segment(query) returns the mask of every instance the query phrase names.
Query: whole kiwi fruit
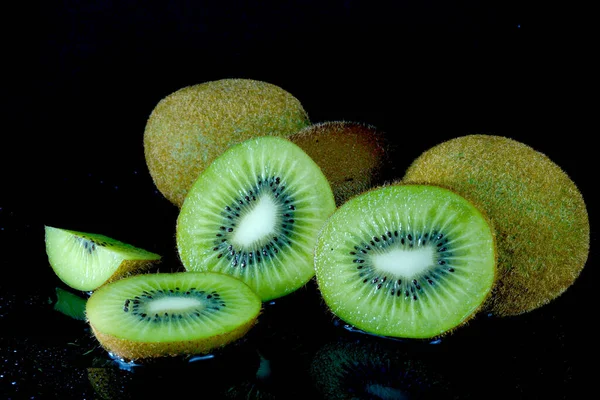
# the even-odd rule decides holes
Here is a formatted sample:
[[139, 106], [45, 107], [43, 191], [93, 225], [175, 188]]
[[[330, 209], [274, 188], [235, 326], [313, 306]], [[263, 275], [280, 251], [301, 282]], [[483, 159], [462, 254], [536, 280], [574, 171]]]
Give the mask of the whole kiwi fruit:
[[180, 208], [185, 197], [200, 172], [231, 145], [253, 137], [265, 135], [289, 136], [310, 123], [307, 113], [298, 99], [290, 93], [277, 85], [259, 80], [226, 78], [183, 87], [160, 100], [151, 113], [146, 124], [143, 138], [145, 158], [151, 176], [158, 190], [170, 201]]
[[441, 143], [423, 152], [407, 169], [402, 182], [440, 185], [451, 189], [478, 204], [491, 220], [497, 232], [498, 258], [498, 282], [486, 308], [492, 313], [499, 316], [517, 315], [534, 310], [552, 301], [572, 285], [586, 264], [590, 242], [590, 228], [587, 210], [583, 197], [577, 186], [564, 170], [547, 156], [524, 143], [507, 137], [497, 135], [475, 134], [454, 138]]

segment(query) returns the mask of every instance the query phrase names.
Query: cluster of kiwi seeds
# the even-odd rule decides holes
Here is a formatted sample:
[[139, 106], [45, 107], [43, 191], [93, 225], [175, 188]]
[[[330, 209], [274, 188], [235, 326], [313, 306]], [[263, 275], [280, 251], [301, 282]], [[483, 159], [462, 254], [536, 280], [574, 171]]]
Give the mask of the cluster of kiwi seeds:
[[249, 79], [223, 79], [185, 87], [163, 98], [150, 114], [144, 133], [144, 152], [148, 170], [157, 188], [179, 211], [176, 227], [177, 253], [186, 272], [149, 273], [150, 267], [161, 261], [162, 256], [102, 235], [46, 226], [46, 246], [49, 262], [59, 278], [71, 288], [91, 293], [85, 305], [85, 318], [102, 347], [112, 354], [127, 360], [207, 353], [241, 339], [256, 323], [265, 302], [291, 294], [314, 278], [328, 311], [352, 327], [382, 337], [433, 339], [450, 333], [483, 311], [506, 317], [531, 311], [557, 298], [574, 282], [587, 261], [589, 246], [589, 221], [582, 195], [567, 174], [545, 155], [513, 139], [492, 135], [467, 135], [438, 144], [415, 159], [401, 179], [384, 181], [382, 171], [393, 169], [394, 155], [385, 133], [371, 125], [350, 121], [311, 122], [300, 101], [277, 85]]

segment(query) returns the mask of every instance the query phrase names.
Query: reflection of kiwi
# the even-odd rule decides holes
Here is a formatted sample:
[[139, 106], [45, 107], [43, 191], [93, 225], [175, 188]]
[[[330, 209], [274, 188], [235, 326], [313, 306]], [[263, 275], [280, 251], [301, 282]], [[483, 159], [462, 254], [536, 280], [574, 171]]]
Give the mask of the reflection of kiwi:
[[178, 273], [146, 274], [125, 278], [102, 287], [93, 293], [87, 301], [86, 313], [95, 336], [105, 349], [118, 357], [129, 360], [186, 354], [202, 354], [223, 346], [240, 338], [248, 332], [255, 323], [261, 308], [261, 301], [250, 288], [239, 280], [227, 275], [209, 272], [180, 272]]
[[227, 389], [243, 380], [249, 379], [258, 364], [257, 354], [244, 346], [240, 346], [230, 350], [217, 352], [211, 357], [180, 357], [165, 359], [156, 359], [154, 363], [131, 366], [121, 366], [109, 363], [104, 365], [94, 365], [87, 368], [87, 375], [89, 382], [97, 395], [102, 399], [113, 400], [152, 398], [156, 396], [157, 388], [168, 388], [171, 395], [178, 398], [198, 398], [200, 390], [203, 398], [222, 399]]
[[366, 332], [384, 336], [415, 338], [429, 338], [438, 336], [464, 323], [474, 315], [491, 291], [495, 278], [495, 251], [493, 230], [479, 210], [464, 198], [446, 189], [422, 185], [391, 185], [376, 188], [351, 199], [339, 208], [326, 223], [319, 235], [315, 252], [316, 278], [325, 301], [333, 313], [346, 322]]
[[99, 234], [86, 233], [46, 226], [45, 231], [45, 242], [49, 263], [58, 277], [66, 284], [75, 289], [83, 291], [91, 291], [106, 283], [146, 269], [159, 262], [162, 257], [150, 252]]
[[374, 126], [356, 122], [342, 121], [329, 121], [311, 125], [290, 136], [291, 140], [302, 148], [320, 167], [332, 186], [337, 205], [344, 203], [347, 199], [370, 188], [375, 185], [382, 183], [381, 178], [382, 170], [388, 161], [388, 145], [382, 132], [378, 131]]
[[452, 399], [451, 386], [444, 374], [423, 354], [409, 351], [398, 343], [387, 343], [381, 340], [354, 339], [344, 338], [326, 344], [316, 352], [310, 368], [311, 377], [316, 388], [325, 400], [345, 399], [367, 400], [365, 399]]
[[232, 147], [214, 161], [198, 178], [188, 195], [181, 209], [177, 222], [177, 245], [182, 262], [187, 270], [208, 270], [226, 273], [241, 279], [257, 292], [263, 301], [281, 297], [292, 292], [305, 284], [314, 276], [313, 251], [317, 233], [325, 220], [334, 210], [335, 204], [329, 183], [313, 160], [297, 146], [287, 139], [267, 136], [246, 140]]
[[74, 319], [84, 321], [86, 317], [85, 313], [86, 299], [62, 288], [56, 286], [56, 301], [53, 306], [55, 310]]
[[512, 139], [491, 135], [468, 135], [444, 142], [426, 151], [409, 167], [402, 182], [436, 184], [447, 187], [479, 204], [493, 222], [497, 232], [499, 279], [496, 292], [490, 299], [489, 309], [495, 314], [502, 316], [520, 314], [540, 307], [563, 293], [575, 280], [586, 263], [589, 249], [589, 221], [583, 198], [573, 181], [548, 157], [526, 145]]
[[149, 171], [157, 187], [166, 198], [179, 207], [199, 173], [219, 155], [231, 145], [253, 137], [265, 135], [288, 136], [310, 123], [307, 114], [298, 100], [282, 88], [270, 83], [248, 79], [223, 79], [203, 83], [182, 88], [165, 97], [156, 105], [147, 122], [144, 134], [144, 144], [145, 156]]

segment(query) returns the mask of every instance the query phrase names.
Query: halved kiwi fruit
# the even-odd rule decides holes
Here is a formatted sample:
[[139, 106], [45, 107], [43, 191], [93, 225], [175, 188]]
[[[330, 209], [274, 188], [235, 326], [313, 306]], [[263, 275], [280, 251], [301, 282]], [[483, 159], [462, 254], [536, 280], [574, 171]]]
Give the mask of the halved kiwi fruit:
[[231, 145], [253, 137], [265, 135], [287, 136], [310, 124], [307, 114], [299, 100], [286, 90], [272, 83], [249, 79], [221, 79], [184, 87], [163, 98], [152, 111], [146, 124], [143, 139], [146, 162], [157, 189], [170, 201], [180, 208], [188, 191], [201, 171]]
[[299, 147], [285, 138], [264, 136], [245, 141], [232, 147], [220, 156], [200, 175], [186, 198], [178, 216], [176, 230], [177, 248], [183, 264], [188, 271], [214, 271], [226, 273], [236, 277], [248, 284], [265, 301], [284, 296], [304, 285], [314, 276], [313, 251], [318, 231], [336, 207], [329, 183], [315, 162]]
[[349, 200], [330, 217], [319, 234], [315, 251], [316, 278], [322, 295], [329, 309], [341, 319], [359, 329], [376, 335], [409, 338], [433, 338], [455, 329], [473, 317], [489, 294], [495, 281], [496, 263], [494, 232], [486, 217], [471, 202], [451, 191], [440, 187], [424, 185], [389, 185], [372, 189]]
[[330, 183], [338, 206], [344, 203], [347, 199], [383, 182], [384, 170], [392, 168], [389, 155], [391, 147], [382, 131], [378, 130], [375, 126], [353, 121], [326, 121], [307, 126], [288, 138], [302, 148], [320, 167]]
[[557, 297], [573, 284], [586, 263], [589, 251], [590, 237], [589, 219], [583, 197], [573, 181], [559, 166], [545, 155], [523, 143], [506, 137], [491, 135], [468, 135], [449, 140], [430, 148], [417, 158], [408, 169], [403, 179], [404, 183], [436, 184], [447, 187], [478, 204], [493, 222], [497, 232], [499, 277], [497, 286], [486, 307], [492, 313], [499, 316], [517, 315], [539, 308]]
[[48, 226], [45, 226], [45, 243], [48, 260], [55, 273], [66, 284], [75, 289], [83, 291], [92, 291], [104, 284], [120, 278], [146, 270], [160, 261], [162, 256], [143, 249], [97, 233], [88, 233]]
[[94, 335], [107, 351], [125, 360], [131, 360], [191, 354], [204, 354], [242, 338], [254, 325], [261, 310], [262, 305], [257, 295], [243, 282], [228, 275], [211, 272], [177, 272], [144, 274], [121, 279], [106, 285], [92, 293], [86, 304], [86, 314]]

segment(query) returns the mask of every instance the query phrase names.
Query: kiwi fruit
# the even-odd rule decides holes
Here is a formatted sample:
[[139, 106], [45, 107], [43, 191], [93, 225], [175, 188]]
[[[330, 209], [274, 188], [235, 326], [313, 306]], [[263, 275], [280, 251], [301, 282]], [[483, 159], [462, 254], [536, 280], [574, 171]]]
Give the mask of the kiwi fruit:
[[477, 207], [463, 197], [447, 189], [430, 185], [387, 185], [372, 189], [349, 200], [335, 211], [319, 233], [315, 250], [316, 279], [323, 298], [330, 311], [348, 324], [365, 332], [381, 336], [422, 339], [435, 338], [447, 333], [474, 317], [492, 290], [496, 276], [496, 260], [494, 231], [487, 218]]
[[215, 271], [232, 275], [248, 284], [263, 301], [272, 300], [286, 295], [305, 285], [314, 275], [313, 252], [318, 231], [336, 208], [330, 185], [318, 166], [302, 149], [287, 139], [273, 136], [263, 136], [244, 141], [231, 147], [202, 172], [190, 190], [180, 210], [176, 225], [176, 239], [179, 256], [187, 271]]
[[106, 285], [93, 292], [86, 304], [86, 314], [93, 333], [104, 349], [123, 360], [132, 360], [194, 354], [205, 354], [242, 338], [256, 323], [262, 305], [257, 295], [244, 282], [225, 274], [210, 272], [174, 272], [145, 274], [124, 278]]
[[232, 145], [253, 137], [265, 135], [289, 136], [310, 123], [307, 113], [298, 99], [282, 88], [272, 83], [257, 80], [228, 78], [186, 86], [168, 95], [159, 101], [151, 112], [145, 127], [143, 139], [145, 158], [150, 174], [157, 188], [170, 201], [180, 208], [188, 191], [201, 171], [209, 165], [215, 158]]
[[98, 233], [88, 233], [48, 226], [45, 226], [45, 246], [49, 262], [54, 272], [65, 284], [74, 289], [85, 291], [92, 291], [104, 284], [127, 276], [145, 271], [160, 262], [162, 256]]
[[385, 170], [391, 168], [390, 157], [391, 147], [382, 131], [372, 125], [351, 121], [325, 121], [307, 126], [288, 138], [299, 146], [318, 164], [330, 183], [338, 206], [344, 203], [347, 199], [383, 182]]
[[63, 314], [76, 320], [84, 321], [86, 320], [85, 309], [87, 299], [77, 295], [69, 291], [59, 287], [55, 288], [56, 301], [53, 306], [54, 310]]
[[499, 316], [514, 316], [534, 310], [552, 301], [572, 285], [586, 264], [590, 242], [590, 229], [588, 215], [582, 194], [568, 175], [546, 155], [519, 141], [504, 136], [476, 134], [454, 138], [441, 143], [423, 152], [407, 169], [402, 182], [408, 183], [434, 184], [446, 187], [477, 203], [493, 222], [497, 235], [498, 257], [498, 283], [486, 306], [490, 313]]

